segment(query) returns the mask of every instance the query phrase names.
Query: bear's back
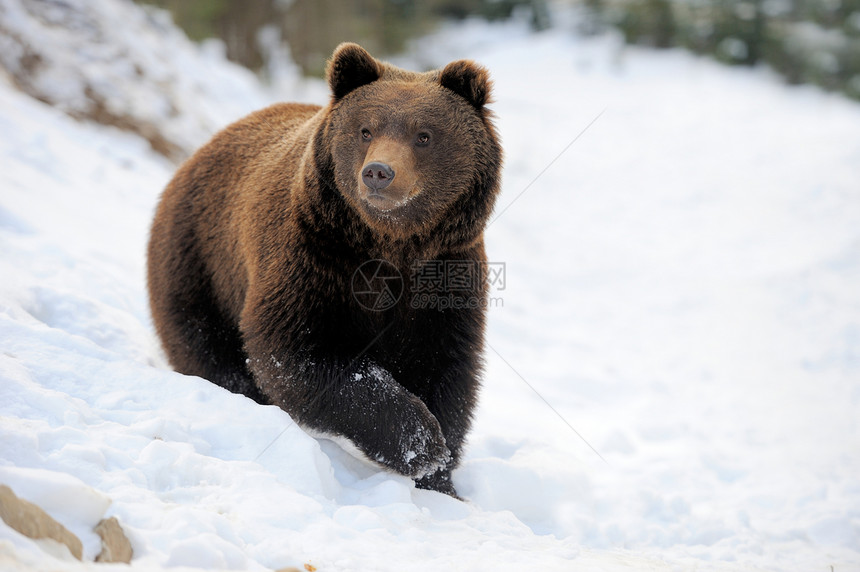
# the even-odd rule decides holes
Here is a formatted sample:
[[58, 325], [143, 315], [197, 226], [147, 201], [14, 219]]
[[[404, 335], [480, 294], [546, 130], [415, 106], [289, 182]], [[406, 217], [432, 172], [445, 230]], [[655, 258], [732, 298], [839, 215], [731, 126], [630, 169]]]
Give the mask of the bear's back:
[[[211, 276], [213, 294], [234, 319], [238, 318], [247, 284], [247, 254], [238, 238], [247, 232], [247, 226], [254, 227], [261, 210], [254, 205], [256, 193], [267, 187], [280, 186], [287, 189], [290, 184], [276, 179], [298, 172], [302, 158], [318, 122], [313, 119], [321, 111], [321, 106], [293, 103], [278, 103], [253, 113], [227, 126], [183, 164], [163, 193], [151, 235], [150, 258], [161, 262], [154, 265], [156, 280], [150, 277], [150, 290], [159, 289], [155, 282], [172, 281], [173, 276], [195, 272], [199, 278]], [[183, 250], [176, 252], [175, 244], [183, 244]], [[194, 276], [187, 276], [186, 281], [195, 280]], [[162, 256], [153, 256], [156, 251], [162, 252]]]

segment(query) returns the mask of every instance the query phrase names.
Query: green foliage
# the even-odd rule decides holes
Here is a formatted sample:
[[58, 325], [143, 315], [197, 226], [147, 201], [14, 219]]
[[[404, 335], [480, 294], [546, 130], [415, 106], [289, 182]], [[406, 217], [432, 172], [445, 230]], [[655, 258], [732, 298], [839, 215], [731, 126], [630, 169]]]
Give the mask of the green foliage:
[[226, 13], [229, 0], [147, 0], [146, 3], [158, 6], [171, 12], [176, 22], [192, 40], [198, 41], [208, 38], [217, 36], [218, 30], [218, 23], [221, 16]]
[[673, 46], [676, 33], [676, 24], [673, 9], [669, 0], [635, 0], [626, 4], [625, 9], [614, 13], [614, 23], [622, 32], [627, 43], [646, 45], [659, 48], [667, 48]]
[[608, 22], [619, 29], [627, 42], [658, 47], [682, 46], [697, 53], [710, 55], [728, 64], [753, 65], [763, 62], [779, 72], [791, 83], [813, 83], [829, 89], [841, 91], [850, 97], [860, 100], [860, 0], [586, 0], [589, 13], [599, 20]]
[[[580, 0], [588, 19], [579, 28], [586, 33], [597, 33], [606, 25], [617, 27], [628, 43], [664, 48], [680, 46], [736, 66], [766, 63], [783, 75], [789, 83], [813, 83], [860, 100], [860, 0]], [[550, 19], [544, 0], [292, 0], [138, 0], [168, 9], [178, 23], [193, 40], [215, 37], [223, 39], [230, 59], [257, 71], [263, 67], [267, 58], [258, 41], [261, 28], [275, 26], [305, 74], [322, 76], [327, 58], [338, 43], [355, 40], [382, 57], [402, 51], [411, 40], [431, 31], [441, 20], [474, 16], [492, 20], [509, 18], [518, 11], [529, 13], [535, 30], [549, 27]]]
[[225, 42], [228, 58], [257, 71], [264, 66], [266, 55], [258, 42], [260, 30], [267, 26], [275, 27], [288, 46], [293, 58], [306, 74], [319, 76], [323, 74], [326, 60], [336, 46], [342, 41], [357, 41], [376, 55], [385, 56], [403, 51], [408, 41], [429, 32], [443, 19], [477, 16], [490, 20], [508, 19], [517, 9], [530, 12], [533, 26], [538, 29], [548, 27], [549, 19], [544, 0], [293, 0], [289, 2], [282, 0], [138, 0], [170, 10], [177, 24], [194, 40], [217, 37]]

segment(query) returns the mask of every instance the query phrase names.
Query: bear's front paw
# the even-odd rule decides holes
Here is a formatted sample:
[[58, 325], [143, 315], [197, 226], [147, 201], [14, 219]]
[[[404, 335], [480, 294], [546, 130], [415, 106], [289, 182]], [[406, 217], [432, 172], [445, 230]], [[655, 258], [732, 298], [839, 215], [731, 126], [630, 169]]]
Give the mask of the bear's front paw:
[[451, 454], [438, 421], [428, 409], [416, 398], [415, 410], [419, 413], [415, 417], [409, 418], [403, 426], [399, 446], [399, 467], [395, 467], [399, 472], [415, 479], [419, 479], [444, 469], [451, 460]]
[[456, 499], [461, 500], [452, 482], [449, 469], [442, 469], [434, 473], [429, 474], [420, 479], [416, 480], [416, 484], [417, 488], [439, 492], [446, 494]]

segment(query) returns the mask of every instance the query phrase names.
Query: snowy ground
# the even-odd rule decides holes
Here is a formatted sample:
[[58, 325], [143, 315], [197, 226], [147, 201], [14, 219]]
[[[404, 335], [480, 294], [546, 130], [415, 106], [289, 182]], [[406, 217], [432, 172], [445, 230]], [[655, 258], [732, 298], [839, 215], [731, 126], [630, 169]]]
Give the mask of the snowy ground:
[[[494, 108], [507, 153], [504, 192], [487, 235], [490, 259], [506, 263], [506, 288], [492, 294], [503, 302], [490, 312], [486, 373], [481, 405], [464, 464], [453, 476], [466, 504], [414, 487], [302, 432], [284, 413], [165, 369], [149, 322], [143, 278], [144, 246], [155, 200], [174, 168], [135, 136], [76, 121], [0, 82], [0, 482], [43, 507], [81, 537], [90, 560], [99, 549], [91, 527], [106, 514], [122, 521], [136, 552], [132, 570], [180, 566], [261, 570], [309, 564], [320, 570], [860, 570], [860, 145], [860, 106], [810, 88], [784, 88], [765, 72], [728, 69], [678, 52], [621, 51], [611, 39], [583, 41], [562, 30], [532, 36], [520, 28], [470, 24], [441, 33], [407, 61], [436, 64], [469, 56], [489, 66], [496, 83]], [[51, 556], [0, 522], [0, 569], [78, 570], [80, 566]]]

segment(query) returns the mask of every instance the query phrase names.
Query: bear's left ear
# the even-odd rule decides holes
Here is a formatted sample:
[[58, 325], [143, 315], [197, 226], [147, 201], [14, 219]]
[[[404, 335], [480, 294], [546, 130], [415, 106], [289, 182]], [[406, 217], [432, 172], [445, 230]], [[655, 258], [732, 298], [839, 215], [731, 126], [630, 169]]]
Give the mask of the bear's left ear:
[[382, 74], [382, 66], [365, 50], [357, 44], [351, 43], [342, 43], [335, 50], [326, 70], [328, 82], [335, 102], [357, 88], [377, 80]]
[[464, 98], [477, 109], [481, 110], [485, 104], [489, 102], [490, 98], [491, 83], [488, 71], [483, 67], [469, 60], [459, 60], [449, 64], [442, 70], [439, 80], [442, 86], [450, 90]]

